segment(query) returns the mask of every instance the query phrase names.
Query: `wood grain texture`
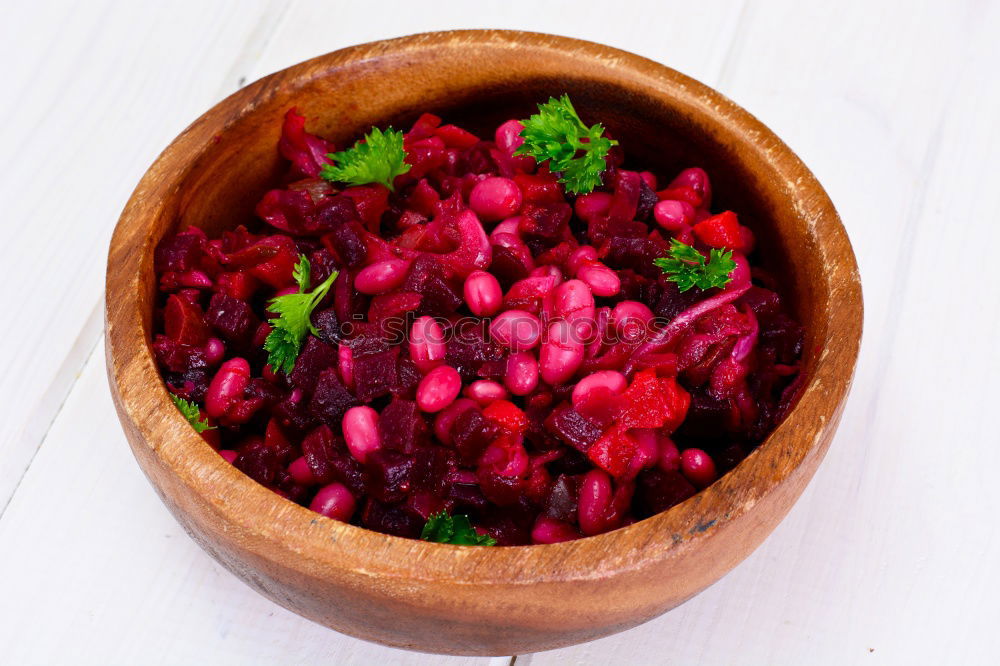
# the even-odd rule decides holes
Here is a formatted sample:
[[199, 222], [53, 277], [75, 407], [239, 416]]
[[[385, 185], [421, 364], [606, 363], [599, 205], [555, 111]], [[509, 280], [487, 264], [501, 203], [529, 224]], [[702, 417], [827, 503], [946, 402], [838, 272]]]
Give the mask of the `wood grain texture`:
[[[861, 322], [860, 287], [853, 255], [837, 215], [822, 189], [792, 152], [751, 116], [711, 90], [654, 62], [594, 44], [541, 35], [495, 32], [429, 34], [357, 47], [318, 58], [260, 81], [219, 104], [183, 133], [148, 171], [123, 214], [111, 244], [107, 289], [108, 366], [116, 406], [136, 457], [169, 508], [206, 550], [256, 589], [286, 607], [341, 631], [399, 647], [460, 654], [501, 654], [554, 647], [593, 638], [640, 623], [689, 598], [729, 570], [758, 545], [790, 508], [821, 460], [836, 428], [857, 355]], [[172, 406], [157, 377], [148, 346], [153, 286], [151, 250], [167, 230], [192, 223], [213, 232], [233, 223], [275, 175], [278, 119], [292, 104], [313, 120], [312, 129], [341, 143], [372, 123], [406, 119], [424, 110], [481, 115], [487, 107], [498, 117], [521, 114], [558, 81], [584, 111], [599, 116], [618, 137], [654, 167], [667, 168], [697, 157], [716, 178], [717, 189], [734, 208], [746, 212], [777, 263], [793, 272], [798, 313], [807, 328], [806, 389], [796, 408], [770, 438], [736, 470], [699, 495], [665, 513], [622, 530], [572, 543], [518, 548], [466, 549], [394, 538], [322, 518], [265, 490], [226, 464], [192, 432]]]

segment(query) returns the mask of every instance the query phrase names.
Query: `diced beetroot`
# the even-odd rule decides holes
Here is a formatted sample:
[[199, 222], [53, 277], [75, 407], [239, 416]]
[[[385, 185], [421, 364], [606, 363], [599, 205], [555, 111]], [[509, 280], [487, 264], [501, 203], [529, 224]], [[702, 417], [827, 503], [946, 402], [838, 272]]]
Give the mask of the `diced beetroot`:
[[224, 255], [222, 259], [223, 263], [230, 268], [247, 270], [251, 275], [276, 288], [282, 288], [293, 284], [292, 271], [299, 258], [298, 250], [290, 236], [276, 235], [257, 239], [251, 244]]
[[318, 484], [326, 484], [337, 481], [343, 484], [356, 495], [361, 496], [365, 491], [366, 479], [362, 465], [351, 456], [342, 440], [336, 437], [329, 426], [322, 425], [309, 433], [302, 441], [302, 453], [313, 476]]
[[468, 484], [464, 483], [454, 483], [449, 485], [446, 491], [445, 496], [446, 501], [453, 507], [455, 512], [460, 513], [469, 513], [484, 508], [487, 504], [487, 500], [480, 490], [477, 484], [473, 483]]
[[[414, 451], [413, 456], [414, 463], [412, 477], [412, 486], [414, 490], [430, 493], [437, 497], [443, 497], [448, 488], [448, 478], [451, 472], [457, 468], [457, 460], [454, 452], [444, 447], [424, 445]], [[380, 420], [380, 428], [384, 422]]]
[[376, 398], [388, 395], [394, 386], [398, 385], [397, 362], [399, 347], [392, 347], [386, 351], [355, 358], [353, 373], [355, 392], [359, 401], [367, 403]]
[[407, 204], [412, 208], [424, 216], [428, 218], [435, 214], [436, 206], [440, 201], [440, 194], [430, 185], [426, 179], [420, 179], [407, 200]]
[[681, 293], [676, 284], [661, 277], [658, 283], [660, 295], [656, 303], [651, 306], [655, 315], [668, 321], [672, 320], [679, 314], [695, 304], [699, 299], [698, 289], [691, 289]]
[[630, 222], [636, 218], [640, 197], [642, 181], [638, 173], [619, 169], [615, 171], [613, 182], [614, 189], [610, 208], [608, 213], [609, 225], [609, 232], [613, 235], [617, 235], [615, 232], [618, 225]]
[[[368, 321], [374, 324], [385, 324], [386, 320], [404, 320], [407, 312], [416, 312], [422, 303], [422, 295], [411, 291], [395, 291], [373, 297], [369, 306]], [[390, 333], [399, 326], [390, 326], [384, 325], [383, 330]]]
[[513, 179], [522, 192], [524, 203], [565, 203], [562, 185], [558, 184], [557, 176], [546, 171], [535, 174], [521, 173], [516, 174]]
[[440, 260], [452, 270], [456, 276], [463, 279], [475, 270], [487, 268], [490, 264], [492, 255], [490, 241], [486, 235], [479, 220], [471, 210], [465, 210], [455, 215], [452, 223], [455, 235], [459, 242], [459, 247], [451, 252], [439, 256]]
[[401, 289], [419, 294], [423, 297], [420, 307], [420, 313], [435, 316], [445, 316], [454, 312], [462, 305], [462, 298], [458, 291], [449, 281], [440, 263], [433, 255], [423, 254], [414, 261]]
[[336, 314], [335, 308], [331, 307], [317, 312], [312, 316], [312, 321], [318, 332], [318, 337], [324, 342], [331, 345], [336, 345], [343, 341], [343, 332], [341, 328], [340, 322]]
[[402, 508], [386, 505], [374, 499], [369, 498], [365, 504], [361, 514], [361, 524], [369, 529], [391, 535], [408, 538], [419, 538], [422, 529], [425, 521], [418, 515]]
[[477, 376], [478, 370], [482, 363], [489, 361], [496, 361], [503, 358], [503, 352], [498, 343], [486, 340], [482, 325], [476, 325], [462, 328], [449, 337], [446, 343], [446, 363], [458, 370], [464, 380], [471, 380]]
[[531, 269], [519, 252], [493, 243], [492, 248], [493, 255], [489, 270], [498, 280], [505, 289], [517, 281], [528, 277]]
[[750, 307], [757, 319], [768, 318], [773, 316], [780, 312], [781, 303], [780, 298], [777, 293], [771, 290], [755, 285], [750, 288], [737, 302], [742, 303]]
[[665, 243], [653, 241], [647, 238], [629, 238], [617, 236], [610, 241], [609, 251], [604, 263], [618, 267], [632, 269], [637, 273], [646, 277], [656, 278], [662, 274], [662, 270], [652, 263], [655, 258], [666, 256], [669, 249]]
[[154, 268], [157, 273], [172, 272], [186, 272], [197, 268], [205, 245], [206, 238], [204, 233], [199, 229], [192, 227], [186, 231], [164, 237], [157, 246], [154, 255]]
[[552, 293], [559, 281], [555, 276], [540, 276], [538, 277], [529, 277], [521, 280], [512, 285], [505, 295], [504, 300], [504, 309], [514, 309], [523, 310], [533, 313], [538, 313], [541, 309], [543, 299]]
[[256, 316], [248, 303], [230, 296], [225, 293], [219, 292], [212, 296], [205, 318], [206, 322], [226, 340], [232, 342], [246, 342], [260, 324], [260, 320]]
[[260, 437], [253, 437], [240, 447], [234, 465], [246, 474], [262, 485], [268, 486], [273, 483], [278, 472], [282, 468], [279, 452], [266, 445]]
[[357, 221], [351, 221], [335, 227], [332, 231], [322, 237], [323, 244], [332, 251], [340, 260], [342, 264], [350, 268], [357, 268], [366, 262], [368, 255], [368, 250], [364, 240], [362, 227]]
[[644, 179], [640, 178], [640, 190], [635, 219], [647, 222], [651, 219], [654, 208], [659, 199], [654, 191]]
[[435, 134], [435, 129], [441, 125], [442, 119], [437, 115], [425, 112], [416, 120], [410, 131], [406, 133], [405, 138], [414, 141], [427, 138]]
[[264, 407], [270, 407], [279, 402], [282, 398], [282, 394], [279, 388], [270, 382], [260, 377], [256, 377], [251, 379], [245, 390], [245, 399], [248, 401], [260, 401], [261, 405], [254, 410]]
[[795, 321], [783, 314], [778, 314], [761, 327], [761, 338], [762, 344], [775, 350], [776, 361], [783, 364], [792, 364], [801, 356], [804, 333], [803, 328]]
[[394, 399], [389, 405], [382, 410], [379, 419], [379, 430], [382, 447], [408, 454], [414, 454], [418, 448], [426, 446], [429, 439], [429, 432], [423, 416], [414, 400]]
[[353, 326], [354, 337], [345, 343], [352, 349], [352, 354], [355, 359], [389, 350], [392, 345], [379, 326], [366, 323], [358, 323]]
[[480, 142], [479, 138], [475, 135], [453, 124], [449, 124], [438, 127], [433, 134], [443, 139], [447, 146], [463, 149], [470, 148]]
[[601, 438], [602, 430], [579, 414], [575, 409], [567, 403], [563, 403], [555, 408], [545, 422], [545, 429], [567, 444], [586, 454], [591, 446]]
[[627, 406], [627, 400], [621, 395], [604, 386], [600, 386], [590, 390], [580, 399], [576, 409], [581, 416], [603, 430], [609, 427], [619, 416]]
[[208, 333], [203, 313], [200, 307], [177, 295], [173, 294], [168, 297], [164, 312], [164, 326], [167, 337], [179, 344], [199, 346], [206, 342]]
[[[204, 400], [211, 377], [205, 367], [195, 367], [194, 363], [200, 363], [198, 354], [193, 354], [181, 363], [188, 363], [187, 369], [182, 370], [179, 374], [171, 373], [166, 374], [164, 378], [170, 391], [185, 399], [200, 403]], [[214, 439], [218, 440], [219, 431], [215, 430], [202, 432], [203, 436], [208, 433], [214, 433]], [[154, 349], [157, 353], [157, 360], [166, 365], [160, 358], [159, 350]], [[169, 344], [176, 346], [173, 342], [168, 340]]]
[[349, 223], [361, 219], [353, 198], [341, 193], [331, 196], [327, 196], [317, 203], [314, 218], [314, 226], [316, 231], [323, 232], [334, 230]]
[[496, 426], [486, 419], [478, 408], [474, 408], [465, 411], [456, 418], [451, 430], [453, 443], [458, 454], [461, 463], [468, 465], [473, 464], [496, 436], [497, 432]]
[[551, 518], [568, 522], [574, 521], [577, 513], [580, 477], [571, 476], [564, 474], [560, 474], [552, 485], [543, 507], [543, 514]]
[[484, 532], [496, 540], [498, 546], [509, 546], [522, 545], [530, 543], [531, 529], [533, 525], [533, 513], [523, 505], [519, 504], [507, 507], [491, 507], [479, 516], [478, 527], [480, 532]]
[[336, 367], [331, 367], [321, 372], [317, 381], [313, 395], [309, 403], [309, 411], [316, 417], [329, 424], [339, 424], [344, 414], [349, 408], [358, 404], [358, 400], [344, 387], [339, 378]]
[[326, 155], [335, 151], [334, 145], [305, 131], [305, 117], [297, 113], [295, 109], [291, 109], [285, 114], [282, 130], [281, 138], [278, 145], [281, 155], [291, 162], [294, 170], [301, 175], [315, 177], [319, 176], [322, 165], [329, 162]]
[[561, 240], [565, 240], [569, 232], [568, 223], [572, 215], [572, 209], [569, 204], [563, 201], [556, 203], [525, 203], [520, 211], [521, 221], [518, 228], [525, 239], [537, 241], [546, 247], [551, 247]]
[[415, 396], [416, 389], [423, 377], [423, 375], [418, 369], [414, 362], [407, 356], [401, 354], [397, 366], [397, 381], [396, 385], [392, 387], [392, 393], [395, 397], [410, 400], [412, 400]]
[[440, 137], [433, 136], [413, 141], [411, 137], [407, 137], [403, 144], [407, 154], [405, 160], [411, 167], [407, 175], [409, 179], [418, 179], [446, 164], [448, 160], [444, 142]]
[[283, 427], [292, 432], [302, 434], [318, 425], [319, 419], [310, 412], [308, 401], [303, 398], [301, 389], [293, 391], [273, 408], [273, 417], [277, 419]]
[[348, 271], [342, 271], [336, 279], [333, 286], [335, 311], [338, 319], [343, 322], [355, 322], [363, 318], [367, 309], [368, 299], [353, 287], [353, 278]]
[[373, 233], [378, 233], [380, 223], [383, 213], [387, 210], [389, 190], [381, 184], [373, 184], [346, 188], [342, 194], [353, 200], [358, 214], [368, 230]]
[[260, 282], [255, 278], [244, 272], [224, 272], [218, 275], [215, 286], [216, 290], [238, 300], [245, 301], [249, 301], [256, 291], [260, 286]]
[[517, 504], [524, 491], [525, 485], [525, 479], [518, 477], [508, 477], [497, 474], [490, 468], [480, 467], [477, 472], [477, 478], [480, 488], [487, 500], [498, 506], [511, 506]]
[[680, 472], [651, 469], [640, 474], [637, 480], [637, 490], [635, 498], [635, 506], [638, 516], [646, 517], [666, 510], [692, 496], [698, 491]]
[[415, 491], [408, 496], [403, 506], [406, 511], [416, 515], [423, 521], [427, 521], [432, 515], [448, 509], [446, 501], [442, 498], [428, 491]]
[[289, 379], [292, 386], [300, 388], [307, 393], [312, 393], [316, 386], [321, 373], [328, 369], [338, 367], [338, 354], [335, 348], [313, 336], [309, 336], [296, 362]]
[[477, 372], [478, 376], [486, 379], [490, 379], [502, 382], [507, 373], [508, 359], [505, 357], [499, 359], [486, 361], [481, 364]]
[[267, 192], [257, 205], [255, 211], [258, 216], [273, 227], [282, 231], [299, 235], [319, 231], [315, 221], [316, 207], [310, 194], [303, 190], [295, 190], [277, 189]]
[[368, 454], [365, 464], [368, 483], [368, 491], [370, 495], [381, 502], [392, 503], [402, 501], [412, 488], [414, 465], [413, 457], [398, 452], [380, 448]]

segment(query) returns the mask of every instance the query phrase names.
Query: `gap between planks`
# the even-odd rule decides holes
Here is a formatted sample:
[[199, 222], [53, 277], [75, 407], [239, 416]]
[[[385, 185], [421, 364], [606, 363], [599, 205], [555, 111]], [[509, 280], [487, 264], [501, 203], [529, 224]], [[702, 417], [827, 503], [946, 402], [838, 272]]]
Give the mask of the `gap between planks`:
[[[6, 496], [0, 496], [0, 521], [3, 516], [44, 443], [53, 424], [61, 413], [66, 400], [76, 385], [83, 367], [88, 363], [103, 335], [103, 323], [104, 299], [102, 294], [97, 299], [80, 332], [68, 351], [49, 385], [40, 393], [32, 410], [26, 419], [22, 437], [30, 454]], [[291, 8], [298, 0], [271, 0], [254, 27], [227, 72], [212, 104], [241, 88], [262, 54], [283, 23]]]

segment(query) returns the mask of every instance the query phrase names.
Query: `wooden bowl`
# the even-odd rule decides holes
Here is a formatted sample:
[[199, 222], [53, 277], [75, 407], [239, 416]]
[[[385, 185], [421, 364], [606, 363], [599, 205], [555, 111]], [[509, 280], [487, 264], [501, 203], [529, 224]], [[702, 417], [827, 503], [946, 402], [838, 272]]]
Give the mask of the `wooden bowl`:
[[[393, 646], [449, 654], [502, 655], [550, 649], [602, 637], [654, 618], [712, 584], [753, 551], [782, 519], [814, 473], [832, 440], [852, 378], [861, 335], [862, 299], [855, 258], [836, 211], [819, 183], [790, 149], [756, 119], [717, 92], [660, 64], [602, 45], [555, 36], [505, 31], [465, 31], [426, 34], [356, 46], [322, 56], [259, 80], [216, 105], [181, 134], [147, 171], [120, 218], [110, 247], [106, 289], [107, 366], [118, 414], [137, 460], [167, 506], [196, 541], [229, 570], [278, 604], [338, 631]], [[630, 161], [666, 175], [690, 164], [704, 166], [712, 177], [718, 208], [732, 208], [756, 231], [766, 264], [785, 276], [792, 306], [806, 329], [805, 390], [785, 421], [744, 462], [705, 491], [662, 514], [603, 535], [555, 545], [483, 548], [442, 545], [393, 537], [328, 519], [275, 495], [227, 463], [195, 434], [170, 401], [151, 354], [151, 315], [155, 292], [152, 254], [160, 238], [179, 227], [199, 226], [211, 234], [251, 218], [254, 203], [284, 168], [276, 149], [283, 113], [293, 105], [308, 118], [309, 129], [343, 145], [371, 125], [392, 122], [399, 128], [426, 110], [483, 130], [509, 117], [526, 117], [538, 102], [567, 91], [584, 118], [601, 120], [625, 147]]]

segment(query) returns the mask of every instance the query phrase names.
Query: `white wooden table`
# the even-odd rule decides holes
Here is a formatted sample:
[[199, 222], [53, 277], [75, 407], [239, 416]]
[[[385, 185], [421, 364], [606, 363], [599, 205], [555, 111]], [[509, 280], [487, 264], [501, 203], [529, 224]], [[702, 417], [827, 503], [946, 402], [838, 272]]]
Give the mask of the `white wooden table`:
[[105, 374], [101, 331], [104, 255], [116, 218], [137, 180], [159, 151], [196, 116], [242, 84], [308, 57], [365, 41], [423, 31], [466, 27], [507, 27], [563, 34], [602, 42], [654, 58], [714, 86], [757, 115], [795, 149], [823, 182], [843, 216], [860, 262], [866, 301], [866, 332], [855, 384], [838, 436], [818, 474], [790, 515], [758, 551], [716, 585], [681, 607], [639, 628], [589, 644], [516, 658], [517, 665], [613, 663], [730, 664], [995, 663], [1000, 653], [1000, 436], [995, 422], [1000, 394], [1000, 286], [996, 255], [1000, 240], [1000, 169], [999, 2], [849, 2], [528, 1], [332, 3], [321, 0], [6, 2], [0, 20], [0, 56], [4, 74], [0, 105], [0, 264], [6, 315], [0, 338], [7, 361], [0, 388], [0, 664], [166, 664], [304, 663], [507, 664], [511, 659], [444, 658], [382, 648], [317, 627], [258, 596], [203, 553], [169, 516], [134, 463], [112, 408]]

